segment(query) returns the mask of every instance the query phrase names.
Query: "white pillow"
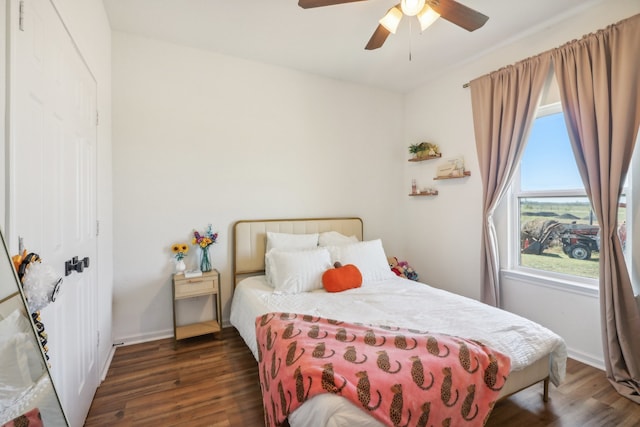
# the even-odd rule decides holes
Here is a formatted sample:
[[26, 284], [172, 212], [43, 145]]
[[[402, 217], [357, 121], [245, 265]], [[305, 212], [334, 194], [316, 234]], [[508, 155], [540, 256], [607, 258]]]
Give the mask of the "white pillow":
[[292, 234], [286, 233], [266, 232], [267, 239], [265, 257], [265, 274], [267, 282], [273, 287], [273, 283], [271, 269], [271, 259], [270, 259], [273, 250], [296, 250], [316, 248], [318, 244], [319, 233], [305, 234]]
[[355, 236], [347, 236], [335, 231], [326, 232], [320, 233], [319, 238], [318, 244], [323, 247], [330, 246], [337, 246], [341, 245], [354, 243], [358, 242], [358, 238]]
[[328, 251], [324, 248], [319, 248], [310, 250], [294, 251], [288, 251], [278, 250], [272, 253], [272, 273], [274, 292], [284, 294], [292, 294], [310, 291], [323, 288], [322, 280], [322, 276], [324, 272], [332, 267], [331, 257]]
[[7, 342], [12, 343], [19, 346], [26, 357], [27, 365], [23, 373], [27, 372], [32, 380], [37, 380], [42, 374], [46, 370], [39, 347], [30, 322], [17, 308], [8, 316], [4, 319], [0, 321], [0, 347], [4, 347]]
[[12, 336], [17, 333], [24, 332], [28, 332], [32, 330], [31, 324], [27, 318], [20, 312], [20, 310], [16, 309], [4, 319], [0, 320], [0, 342], [5, 339]]
[[0, 370], [0, 400], [11, 398], [16, 393], [16, 389], [23, 389], [33, 384], [28, 364], [28, 353], [36, 350], [29, 338], [28, 333], [17, 333], [7, 338], [0, 344], [0, 366], [3, 366]]
[[347, 245], [335, 246], [329, 249], [332, 256], [332, 262], [339, 261], [342, 265], [353, 264], [360, 270], [363, 278], [363, 285], [369, 282], [373, 282], [387, 279], [395, 277], [395, 275], [390, 268], [380, 239], [355, 243]]

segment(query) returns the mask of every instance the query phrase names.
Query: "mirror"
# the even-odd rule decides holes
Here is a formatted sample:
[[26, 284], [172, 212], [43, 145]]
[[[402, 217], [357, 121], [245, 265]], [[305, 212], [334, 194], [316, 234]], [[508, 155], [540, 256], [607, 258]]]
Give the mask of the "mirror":
[[2, 243], [0, 250], [0, 426], [14, 426], [29, 425], [50, 427], [69, 426], [53, 384], [45, 357], [40, 345], [36, 330], [28, 310], [23, 291], [15, 272], [2, 232], [0, 232]]

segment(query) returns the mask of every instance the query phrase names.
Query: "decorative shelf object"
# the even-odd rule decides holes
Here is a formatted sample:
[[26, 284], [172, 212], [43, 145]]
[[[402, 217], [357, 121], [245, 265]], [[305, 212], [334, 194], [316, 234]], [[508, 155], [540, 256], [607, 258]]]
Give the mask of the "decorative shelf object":
[[408, 195], [414, 197], [417, 196], [436, 196], [438, 195], [438, 191], [437, 190], [434, 190], [430, 191], [424, 191], [416, 193], [412, 193]]
[[438, 154], [430, 156], [429, 155], [425, 156], [415, 157], [409, 159], [408, 161], [411, 162], [420, 162], [424, 161], [429, 160], [440, 158], [443, 156], [441, 155], [443, 154], [439, 153]]
[[472, 172], [468, 171], [464, 171], [463, 175], [459, 176], [442, 176], [434, 177], [433, 180], [437, 180], [454, 179], [458, 179], [470, 176]]
[[409, 153], [413, 155], [413, 158], [408, 161], [420, 161], [432, 159], [441, 157], [440, 149], [439, 149], [438, 145], [430, 142], [419, 142], [421, 143], [411, 144], [408, 148]]

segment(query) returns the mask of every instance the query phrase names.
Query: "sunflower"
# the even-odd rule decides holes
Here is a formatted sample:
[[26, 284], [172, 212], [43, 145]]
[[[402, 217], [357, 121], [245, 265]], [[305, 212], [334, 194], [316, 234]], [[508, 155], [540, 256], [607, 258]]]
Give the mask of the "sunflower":
[[175, 256], [176, 260], [180, 261], [184, 259], [185, 256], [189, 249], [188, 245], [184, 243], [179, 243], [172, 245], [171, 251], [175, 254]]

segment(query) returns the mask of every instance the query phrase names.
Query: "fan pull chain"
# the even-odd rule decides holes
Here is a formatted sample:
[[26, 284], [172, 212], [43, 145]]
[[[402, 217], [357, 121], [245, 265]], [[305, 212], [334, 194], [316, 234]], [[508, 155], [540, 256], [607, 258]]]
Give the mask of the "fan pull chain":
[[409, 20], [409, 61], [413, 60], [412, 59], [412, 20]]

